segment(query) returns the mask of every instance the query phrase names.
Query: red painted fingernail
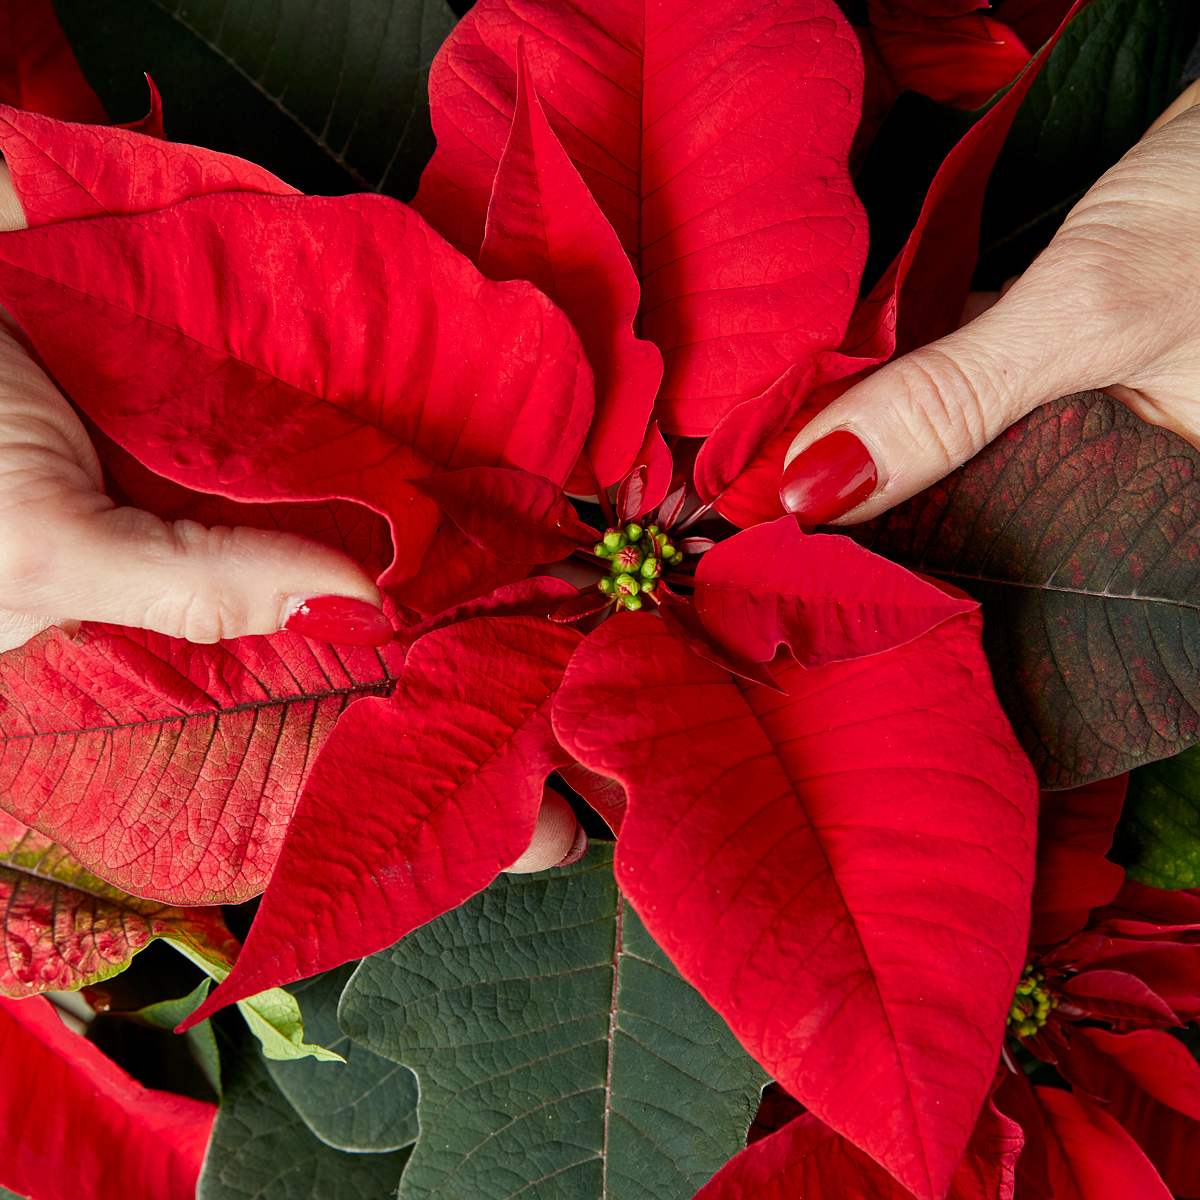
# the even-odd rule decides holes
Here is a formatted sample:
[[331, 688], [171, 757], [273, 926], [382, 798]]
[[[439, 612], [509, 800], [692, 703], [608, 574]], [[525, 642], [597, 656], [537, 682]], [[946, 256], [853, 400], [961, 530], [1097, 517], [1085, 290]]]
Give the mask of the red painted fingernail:
[[820, 525], [841, 516], [868, 498], [876, 488], [878, 477], [875, 465], [865, 446], [857, 436], [845, 430], [838, 430], [824, 436], [800, 453], [785, 470], [780, 489], [780, 499], [785, 508], [796, 515], [804, 525]]
[[394, 631], [391, 622], [378, 607], [359, 599], [338, 596], [324, 595], [299, 601], [291, 610], [284, 626], [286, 630], [300, 634], [310, 639], [346, 645], [374, 647], [384, 645], [392, 639]]
[[574, 843], [561, 861], [556, 864], [557, 867], [567, 867], [581, 860], [588, 848], [588, 838], [582, 826], [578, 826]]

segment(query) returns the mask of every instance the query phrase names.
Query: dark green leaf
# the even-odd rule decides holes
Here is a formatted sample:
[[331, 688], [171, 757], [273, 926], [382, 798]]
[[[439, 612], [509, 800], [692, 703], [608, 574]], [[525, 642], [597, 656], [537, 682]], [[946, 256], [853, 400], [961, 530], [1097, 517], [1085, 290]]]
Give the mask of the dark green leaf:
[[1140, 882], [1162, 888], [1191, 888], [1200, 886], [1200, 746], [1195, 746], [1176, 756], [1133, 772], [1118, 834], [1117, 851], [1130, 876]]
[[1173, 434], [1140, 421], [1115, 400], [1092, 392], [1048, 404], [1009, 430], [961, 470], [861, 531], [862, 542], [907, 566], [947, 579], [983, 601], [985, 643], [1001, 699], [1045, 786], [1071, 787], [1171, 755], [1200, 740], [1200, 561], [1196, 532], [1200, 525], [1200, 452]]
[[1046, 243], [1081, 194], [1138, 139], [1178, 92], [1181, 69], [1200, 29], [1200, 6], [1193, 0], [1094, 0], [1065, 32], [1022, 105], [991, 181], [984, 216], [980, 280], [986, 286], [998, 286], [1005, 278], [1024, 269]]
[[609, 847], [596, 847], [580, 865], [534, 876], [502, 877], [484, 893], [361, 964], [342, 998], [341, 1019], [351, 1036], [413, 1068], [420, 1081], [420, 1139], [401, 1186], [400, 1200], [598, 1200], [686, 1200], [743, 1144], [765, 1077], [695, 991], [681, 980], [614, 888]]
[[223, 1047], [225, 1090], [197, 1190], [197, 1200], [392, 1200], [409, 1151], [386, 1154], [346, 1154], [325, 1145], [315, 1138], [272, 1083], [257, 1046], [250, 1037], [242, 1037], [235, 1048]]
[[408, 199], [432, 148], [426, 94], [429, 61], [456, 22], [446, 0], [110, 0], [55, 0], [60, 19], [88, 78], [115, 119], [128, 120], [144, 114], [147, 99], [141, 72], [148, 70], [163, 94], [167, 135], [174, 140], [201, 144], [256, 161], [305, 191], [328, 193], [376, 190]]
[[358, 1152], [382, 1152], [410, 1145], [417, 1137], [417, 1086], [415, 1077], [406, 1067], [376, 1054], [349, 1039], [337, 1025], [337, 1006], [343, 990], [354, 969], [354, 963], [288, 988], [300, 1002], [307, 1037], [344, 1056], [346, 1064], [324, 1063], [310, 1059], [290, 1062], [266, 1062], [273, 1081], [316, 1136], [335, 1148]]

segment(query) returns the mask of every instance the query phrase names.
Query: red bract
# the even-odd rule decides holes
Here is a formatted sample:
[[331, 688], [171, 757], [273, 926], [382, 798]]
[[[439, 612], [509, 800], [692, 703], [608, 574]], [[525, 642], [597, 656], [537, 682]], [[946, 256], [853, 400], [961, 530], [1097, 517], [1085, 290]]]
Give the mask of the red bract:
[[17, 1002], [0, 1000], [0, 1185], [40, 1200], [127, 1200], [133, 1187], [140, 1200], [191, 1200], [215, 1113], [212, 1105], [142, 1087], [82, 1037], [67, 1029], [47, 1001], [36, 998]]
[[[577, 760], [622, 782], [630, 798], [618, 845], [617, 879], [657, 940], [769, 1071], [816, 1115], [844, 1133], [919, 1196], [943, 1196], [991, 1079], [1008, 994], [1022, 957], [1033, 828], [1031, 778], [997, 709], [976, 650], [977, 616], [956, 616], [917, 641], [879, 655], [806, 671], [793, 665], [776, 670], [786, 695], [737, 680], [693, 655], [660, 623], [644, 615], [613, 620], [587, 639], [573, 658], [554, 708], [555, 729]], [[996, 871], [997, 849], [1007, 865]]]
[[492, 279], [529, 279], [560, 305], [578, 329], [596, 376], [596, 415], [573, 488], [589, 493], [616, 483], [627, 473], [642, 445], [662, 376], [662, 356], [653, 344], [635, 337], [633, 327], [640, 297], [636, 276], [614, 231], [549, 126], [522, 54], [512, 126], [496, 170], [487, 212], [485, 237], [479, 252], [480, 268]]
[[868, 23], [859, 29], [867, 68], [864, 122], [869, 127], [882, 118], [900, 93], [914, 90], [938, 102], [970, 109], [984, 106], [994, 94], [1011, 82], [1029, 60], [1030, 51], [1010, 25], [981, 11], [988, 5], [971, 0], [948, 0], [944, 4], [922, 0], [867, 0]]
[[[295, 980], [375, 951], [480, 891], [522, 854], [532, 837], [547, 775], [568, 759], [550, 731], [550, 705], [569, 657], [581, 638], [575, 630], [530, 617], [472, 619], [428, 634], [413, 646], [400, 686], [392, 697], [354, 705], [319, 759], [244, 952], [227, 981], [195, 1017], [284, 980]], [[346, 811], [349, 797], [356, 797], [353, 817]], [[306, 913], [302, 928], [297, 928], [296, 913]]]
[[[910, 1200], [910, 1193], [881, 1171], [875, 1162], [808, 1113], [737, 1155], [697, 1195], [695, 1200], [851, 1200]], [[1019, 1125], [999, 1113], [989, 1101], [974, 1132], [968, 1151], [953, 1177], [945, 1200], [1013, 1200], [1016, 1163], [1023, 1142]]]
[[471, 255], [480, 249], [498, 165], [508, 143], [517, 90], [517, 46], [523, 40], [530, 75], [554, 131], [626, 250], [641, 284], [640, 332], [660, 348], [666, 365], [658, 412], [666, 431], [705, 435], [733, 405], [760, 390], [792, 363], [838, 343], [848, 321], [866, 251], [866, 221], [845, 169], [861, 96], [861, 65], [852, 33], [830, 0], [776, 0], [749, 7], [735, 0], [695, 5], [686, 0], [587, 0], [582, 4], [515, 9], [499, 0], [482, 0], [458, 26], [435, 59], [429, 83], [437, 150], [423, 178], [415, 206], [452, 241]]
[[[918, 235], [847, 334], [865, 250], [865, 224], [845, 167], [862, 81], [855, 39], [833, 0], [545, 6], [522, 16], [498, 0], [481, 0], [438, 55], [431, 88], [439, 148], [419, 194], [422, 213], [479, 261], [480, 270], [405, 206], [380, 198], [306, 199], [232, 161], [117, 133], [8, 116], [18, 189], [41, 205], [39, 228], [0, 238], [0, 295], [76, 402], [137, 462], [109, 454], [131, 502], [292, 529], [301, 521], [372, 563], [398, 617], [419, 610], [391, 648], [353, 660], [284, 635], [218, 647], [179, 647], [109, 629], [46, 637], [4, 661], [20, 684], [4, 717], [1, 802], [134, 891], [211, 901], [272, 879], [236, 970], [193, 1020], [239, 997], [376, 950], [484, 887], [528, 846], [547, 774], [562, 767], [619, 832], [618, 878], [648, 928], [744, 1043], [815, 1116], [855, 1142], [854, 1170], [887, 1173], [921, 1200], [940, 1200], [951, 1186], [989, 1088], [1026, 951], [1034, 850], [1035, 786], [990, 688], [974, 604], [834, 537], [806, 535], [787, 517], [735, 534], [707, 518], [815, 394], [920, 334], [904, 287], [941, 320], [966, 288], [969, 254], [935, 267], [931, 251], [944, 229], [973, 230], [985, 169], [1016, 101], [1006, 101], [941, 174]], [[673, 434], [718, 432], [697, 463], [698, 500], [673, 464], [653, 417]], [[565, 483], [616, 509], [598, 544], [562, 498]], [[526, 577], [535, 563], [571, 557], [597, 589]], [[384, 517], [393, 553], [378, 554]], [[153, 784], [170, 770], [169, 801]]]
[[[1033, 951], [1009, 1022], [1022, 1047], [1053, 1066], [1074, 1091], [1070, 1097], [1037, 1089], [1038, 1104], [1030, 1109], [1019, 1093], [1024, 1084], [1014, 1076], [1001, 1091], [1001, 1106], [1023, 1124], [1034, 1147], [1021, 1162], [1032, 1189], [1044, 1188], [1047, 1195], [1094, 1198], [1195, 1193], [1196, 1173], [1182, 1147], [1200, 1131], [1200, 1067], [1186, 1046], [1169, 1031], [1200, 1016], [1200, 898], [1166, 892], [1127, 883], [1110, 906], [1096, 909], [1087, 921], [1054, 946]], [[1073, 1191], [1055, 1191], [1053, 1180], [1068, 1171], [1058, 1160], [1062, 1155], [1071, 1161], [1071, 1171], [1092, 1172], [1092, 1181]], [[1043, 857], [1043, 868], [1080, 876], [1071, 856]], [[1121, 1180], [1121, 1172], [1142, 1182], [1140, 1190]], [[1099, 1173], [1092, 1163], [1114, 1164], [1110, 1174]], [[1097, 822], [1101, 838], [1106, 822], [1102, 814]], [[1052, 884], [1038, 885], [1043, 891], [1061, 891]], [[1171, 1189], [1157, 1178], [1151, 1160]]]
[[0, 61], [0, 103], [18, 106], [65, 120], [86, 121], [104, 121], [106, 117], [103, 107], [82, 74], [56, 17], [52, 0], [0, 0], [0, 45], [5, 49]]

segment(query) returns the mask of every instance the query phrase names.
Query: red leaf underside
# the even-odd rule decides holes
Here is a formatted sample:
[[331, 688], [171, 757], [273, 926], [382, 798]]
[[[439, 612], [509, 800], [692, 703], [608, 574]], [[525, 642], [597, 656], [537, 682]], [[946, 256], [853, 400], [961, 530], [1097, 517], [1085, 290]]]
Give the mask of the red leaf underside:
[[403, 663], [398, 645], [377, 650], [329, 647], [286, 633], [202, 647], [144, 632], [87, 625], [73, 638], [53, 630], [0, 657], [0, 688], [6, 703], [0, 714], [0, 807], [60, 843], [91, 872], [130, 893], [171, 903], [196, 904], [234, 903], [255, 895], [265, 887], [306, 774], [345, 706], [354, 698], [389, 692]]

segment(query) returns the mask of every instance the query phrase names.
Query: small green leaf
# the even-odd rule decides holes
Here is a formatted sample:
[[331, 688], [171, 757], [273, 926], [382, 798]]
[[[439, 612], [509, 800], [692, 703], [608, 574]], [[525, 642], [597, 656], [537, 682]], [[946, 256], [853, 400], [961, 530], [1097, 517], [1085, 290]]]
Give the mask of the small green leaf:
[[[260, 1042], [263, 1054], [270, 1059], [285, 1061], [311, 1057], [323, 1061], [342, 1063], [346, 1060], [339, 1054], [324, 1047], [306, 1042], [303, 1018], [296, 998], [282, 988], [272, 988], [238, 1002], [237, 1006], [250, 1030]], [[176, 948], [219, 984], [228, 976], [233, 962], [228, 958], [207, 953], [194, 946], [190, 947], [175, 943]]]
[[1130, 877], [1142, 883], [1161, 888], [1190, 888], [1200, 886], [1200, 746], [1195, 746], [1173, 757], [1133, 771], [1118, 835], [1119, 852]]
[[532, 876], [502, 876], [486, 891], [361, 964], [344, 993], [339, 1017], [352, 1038], [414, 1069], [420, 1082], [420, 1138], [401, 1184], [398, 1200], [508, 1200], [677, 1200], [687, 1200], [744, 1142], [765, 1077], [699, 995], [681, 979], [617, 892], [611, 872], [611, 847], [596, 847], [580, 865]]
[[1146, 129], [1176, 95], [1184, 62], [1200, 31], [1200, 5], [1172, 0], [1096, 0], [1077, 16], [1061, 38], [1020, 109], [990, 184], [983, 220], [981, 275], [989, 287], [1024, 269], [1049, 239], [1075, 202], [1092, 183], [1145, 133]]
[[357, 964], [350, 964], [289, 988], [301, 1005], [307, 1036], [345, 1057], [345, 1066], [329, 1065], [309, 1059], [298, 1062], [267, 1062], [267, 1068], [275, 1084], [315, 1135], [334, 1148], [355, 1152], [383, 1152], [411, 1145], [417, 1138], [417, 1080], [410, 1070], [351, 1041], [337, 1024], [337, 1006], [343, 990]]
[[[169, 1032], [194, 1011], [207, 996], [211, 981], [205, 978], [186, 996], [152, 1004], [124, 1015], [157, 1029]], [[211, 1022], [206, 1020], [183, 1034], [195, 1062], [218, 1097], [222, 1094], [219, 1052]]]
[[250, 1030], [258, 1038], [265, 1058], [281, 1061], [301, 1059], [310, 1057], [325, 1062], [345, 1063], [345, 1058], [334, 1051], [305, 1041], [304, 1023], [298, 1003], [294, 997], [282, 988], [273, 988], [239, 1002], [238, 1007], [242, 1013]]
[[224, 1046], [225, 1091], [197, 1189], [197, 1200], [392, 1200], [408, 1155], [407, 1150], [385, 1154], [346, 1154], [327, 1146], [314, 1137], [273, 1084], [256, 1045], [244, 1036], [235, 1047]]

